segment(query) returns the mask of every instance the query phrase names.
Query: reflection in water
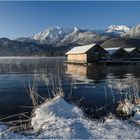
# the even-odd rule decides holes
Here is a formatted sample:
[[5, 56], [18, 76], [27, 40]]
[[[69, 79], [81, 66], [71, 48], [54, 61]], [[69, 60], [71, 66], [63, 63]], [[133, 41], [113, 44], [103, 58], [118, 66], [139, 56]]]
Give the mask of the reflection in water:
[[97, 83], [102, 81], [102, 80], [106, 79], [106, 71], [103, 66], [95, 66], [89, 65], [91, 66], [85, 66], [77, 65], [67, 64], [67, 73], [71, 75], [74, 79], [85, 82], [92, 82], [96, 83], [97, 81]]
[[139, 86], [138, 79], [134, 78], [134, 75], [130, 74], [127, 74], [127, 77], [122, 79], [116, 78], [115, 78], [112, 76], [107, 76], [107, 81], [106, 79], [107, 85], [107, 87], [115, 90], [122, 91], [126, 91], [127, 89], [127, 93], [130, 89], [135, 89], [135, 87], [138, 91], [139, 90]]
[[86, 70], [88, 70], [86, 66], [77, 65], [67, 64], [67, 73], [69, 74], [76, 80], [82, 81], [87, 83], [91, 81], [93, 80], [91, 78], [91, 80], [87, 78], [87, 75], [88, 71]]
[[[0, 116], [1, 118], [22, 112], [31, 111], [31, 108], [25, 108], [25, 106], [31, 106], [32, 104], [30, 99], [25, 89], [26, 88], [28, 89], [29, 82], [35, 81], [38, 89], [38, 93], [43, 97], [48, 97], [55, 85], [57, 87], [62, 87], [65, 94], [65, 100], [73, 102], [82, 107], [86, 114], [87, 115], [93, 117], [99, 117], [107, 114], [111, 112], [115, 113], [115, 109], [118, 101], [125, 97], [125, 93], [132, 92], [139, 92], [140, 79], [140, 75], [139, 70], [140, 70], [140, 66], [95, 66], [92, 65], [88, 66], [84, 66], [65, 64], [63, 62], [64, 58], [42, 58], [38, 59], [0, 59], [0, 96], [3, 98], [0, 98]], [[113, 95], [111, 94], [113, 90]], [[115, 97], [115, 102], [113, 101]]]
[[[73, 96], [76, 96], [74, 100], [79, 99], [75, 94], [78, 93], [80, 97], [84, 97], [80, 104], [84, 109], [88, 109], [84, 111], [88, 114], [89, 113], [95, 117], [103, 116], [107, 114], [111, 111], [113, 113], [115, 113], [117, 105], [120, 100], [122, 100], [130, 95], [136, 96], [139, 92], [140, 91], [139, 87], [140, 83], [139, 84], [140, 80], [139, 66], [122, 66], [118, 67], [112, 66], [89, 66], [67, 65], [67, 73], [69, 73], [70, 74], [72, 78], [77, 80], [77, 83], [75, 81], [75, 85], [80, 81], [84, 81], [82, 82], [87, 83], [89, 84], [81, 85], [77, 85], [73, 91]], [[91, 113], [93, 110], [93, 114]]]

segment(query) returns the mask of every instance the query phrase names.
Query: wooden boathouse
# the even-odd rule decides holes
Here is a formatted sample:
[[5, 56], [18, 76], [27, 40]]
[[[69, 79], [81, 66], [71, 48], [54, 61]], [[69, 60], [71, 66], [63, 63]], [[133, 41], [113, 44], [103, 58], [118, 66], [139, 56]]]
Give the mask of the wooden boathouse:
[[75, 63], [84, 64], [93, 63], [99, 61], [105, 61], [108, 54], [106, 50], [103, 49], [100, 45], [96, 44], [92, 44], [88, 45], [75, 47], [66, 53], [68, 59], [67, 60], [68, 63], [72, 63], [77, 64]]
[[91, 64], [95, 63], [100, 64], [140, 64], [140, 50], [137, 48], [124, 48], [120, 47], [112, 48], [102, 48], [100, 45], [96, 44], [92, 44], [88, 45], [75, 47], [66, 53], [67, 57], [67, 59], [66, 63], [73, 64], [77, 64], [86, 65], [90, 63]]

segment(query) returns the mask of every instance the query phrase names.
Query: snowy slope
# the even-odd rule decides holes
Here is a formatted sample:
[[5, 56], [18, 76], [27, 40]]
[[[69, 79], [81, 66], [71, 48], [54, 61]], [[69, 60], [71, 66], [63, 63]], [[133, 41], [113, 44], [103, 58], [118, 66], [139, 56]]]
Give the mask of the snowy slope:
[[17, 134], [13, 132], [11, 132], [9, 131], [7, 126], [2, 124], [0, 124], [0, 139], [25, 139], [28, 137], [25, 137], [19, 134]]
[[110, 36], [108, 35], [102, 35], [95, 31], [91, 30], [83, 30], [76, 28], [72, 33], [68, 35], [57, 44], [57, 46], [64, 46], [70, 44], [74, 44], [85, 45], [95, 43], [102, 42], [110, 38]]

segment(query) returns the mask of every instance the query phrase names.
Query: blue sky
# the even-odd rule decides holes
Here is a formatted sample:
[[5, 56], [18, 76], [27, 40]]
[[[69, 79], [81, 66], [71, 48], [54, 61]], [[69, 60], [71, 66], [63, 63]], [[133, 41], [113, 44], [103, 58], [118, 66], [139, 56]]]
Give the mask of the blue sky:
[[71, 28], [76, 26], [77, 27], [87, 29], [89, 28], [94, 29], [102, 29], [107, 27], [108, 26], [113, 24], [118, 25], [126, 25], [131, 26], [136, 25], [140, 23], [140, 1], [135, 2], [129, 1], [130, 2], [124, 1], [125, 2], [120, 1], [116, 2], [110, 1], [107, 2], [103, 1], [88, 1], [90, 2], [82, 1], [76, 1], [78, 2], [72, 1], [63, 1], [59, 2], [55, 1], [45, 2], [29, 1], [31, 2], [23, 1], [18, 1], [16, 2], [0, 2], [0, 37], [7, 37], [13, 39], [19, 37], [26, 37], [31, 36], [37, 33], [38, 32], [42, 31], [49, 27], [58, 25], [59, 26]]

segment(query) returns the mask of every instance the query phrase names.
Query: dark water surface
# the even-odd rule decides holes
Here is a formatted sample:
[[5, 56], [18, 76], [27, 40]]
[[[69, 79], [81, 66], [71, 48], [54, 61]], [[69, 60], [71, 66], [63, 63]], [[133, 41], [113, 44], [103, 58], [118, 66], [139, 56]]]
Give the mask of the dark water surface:
[[[114, 113], [117, 106], [118, 101], [123, 99], [131, 93], [131, 95], [138, 93], [139, 95], [140, 87], [140, 66], [133, 65], [117, 66], [82, 66], [66, 64], [62, 63], [65, 58], [35, 58], [17, 59], [11, 58], [7, 59], [3, 58], [4, 59], [0, 59], [0, 119], [16, 114], [24, 112], [31, 112], [32, 102], [27, 92], [29, 89], [29, 84], [32, 85], [33, 81], [37, 87], [38, 94], [47, 99], [51, 94], [53, 89], [57, 89], [61, 86], [65, 94], [65, 100], [69, 102], [75, 103], [79, 106], [83, 108], [85, 115], [96, 118], [107, 115], [110, 112]], [[5, 121], [14, 120], [15, 116], [9, 119], [5, 119]], [[39, 103], [43, 102], [43, 100], [39, 98]]]

